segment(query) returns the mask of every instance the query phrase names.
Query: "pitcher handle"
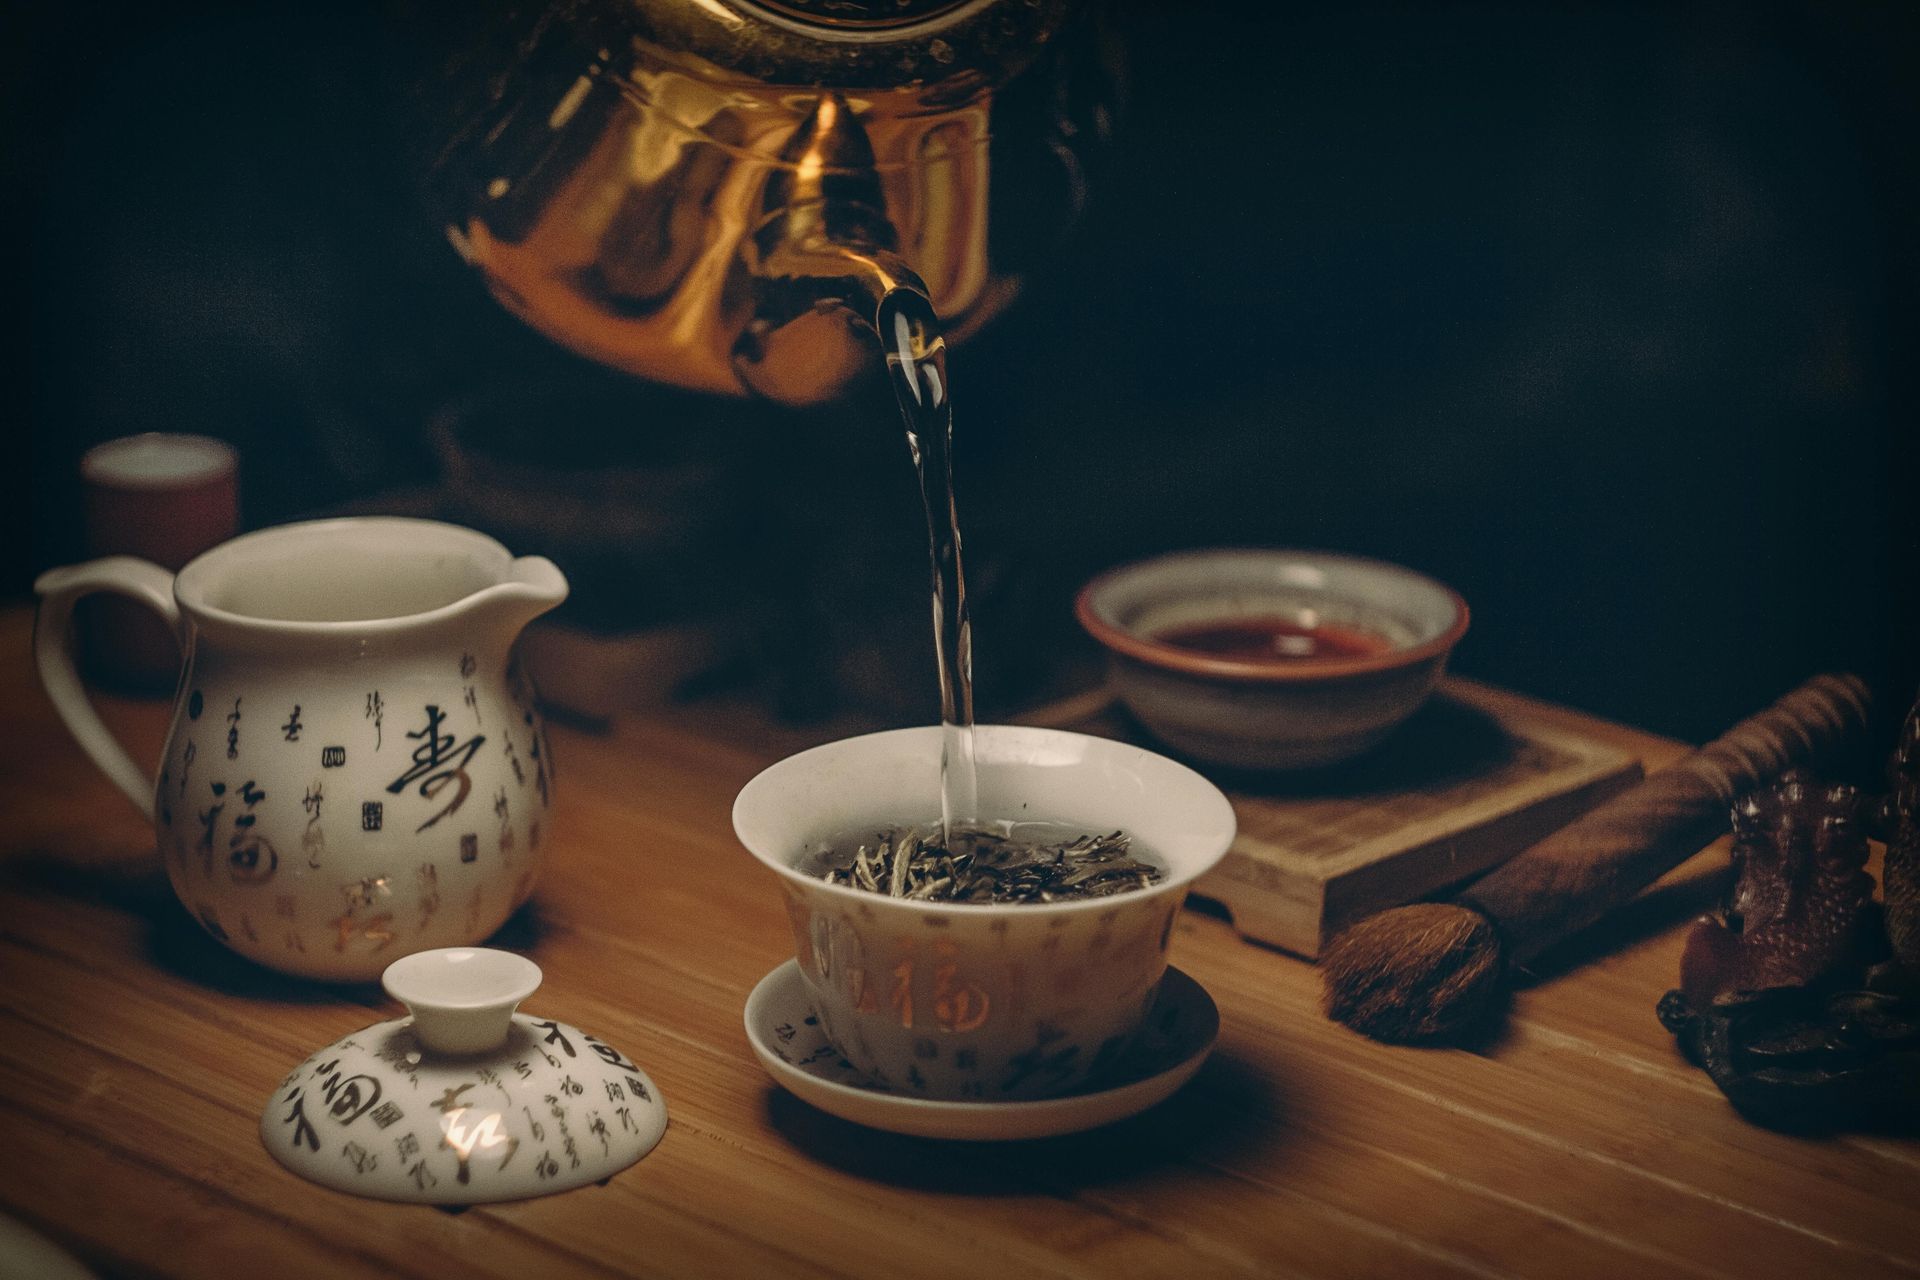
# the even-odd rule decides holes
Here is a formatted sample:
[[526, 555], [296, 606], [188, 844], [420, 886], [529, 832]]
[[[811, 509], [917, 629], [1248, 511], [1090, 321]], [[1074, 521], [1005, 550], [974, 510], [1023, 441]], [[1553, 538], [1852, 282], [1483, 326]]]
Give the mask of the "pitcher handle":
[[129, 556], [115, 556], [47, 571], [34, 582], [40, 599], [34, 637], [36, 667], [46, 691], [70, 733], [96, 764], [134, 803], [150, 822], [154, 816], [155, 780], [135, 762], [107, 727], [89, 699], [77, 667], [71, 619], [79, 599], [99, 591], [124, 595], [157, 611], [177, 633], [181, 614], [172, 593], [173, 574], [150, 562]]

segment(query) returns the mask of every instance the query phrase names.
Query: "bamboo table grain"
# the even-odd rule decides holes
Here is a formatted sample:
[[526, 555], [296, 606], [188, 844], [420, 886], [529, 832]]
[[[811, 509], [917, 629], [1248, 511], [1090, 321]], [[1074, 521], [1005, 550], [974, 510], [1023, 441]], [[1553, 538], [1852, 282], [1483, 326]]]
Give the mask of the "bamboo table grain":
[[[946, 1144], [867, 1131], [812, 1110], [769, 1083], [750, 1056], [740, 1018], [746, 992], [791, 952], [778, 892], [731, 836], [729, 806], [740, 784], [804, 737], [719, 706], [628, 717], [604, 735], [554, 727], [558, 788], [548, 872], [535, 901], [498, 939], [537, 958], [548, 978], [528, 1007], [597, 1032], [635, 1057], [661, 1086], [672, 1120], [659, 1149], [603, 1187], [456, 1214], [356, 1199], [301, 1183], [266, 1156], [255, 1133], [259, 1109], [287, 1071], [313, 1049], [395, 1011], [375, 987], [318, 987], [256, 969], [207, 941], [170, 896], [141, 820], [60, 730], [30, 671], [26, 610], [0, 612], [0, 1205], [102, 1273], [181, 1276], [1032, 1276], [1898, 1276], [1920, 1272], [1920, 1142], [1895, 1137], [1790, 1138], [1745, 1124], [1675, 1052], [1652, 1007], [1677, 974], [1681, 923], [1705, 898], [1714, 850], [1683, 869], [1519, 997], [1505, 1035], [1475, 1052], [1380, 1047], [1323, 1020], [1311, 966], [1245, 940], [1203, 909], [1182, 913], [1173, 960], [1212, 991], [1224, 1017], [1218, 1050], [1191, 1086], [1149, 1113], [1090, 1134], [1019, 1144]], [[156, 702], [106, 699], [102, 710], [140, 755], [157, 758], [167, 708]], [[1527, 703], [1628, 747], [1656, 768], [1679, 744]]]

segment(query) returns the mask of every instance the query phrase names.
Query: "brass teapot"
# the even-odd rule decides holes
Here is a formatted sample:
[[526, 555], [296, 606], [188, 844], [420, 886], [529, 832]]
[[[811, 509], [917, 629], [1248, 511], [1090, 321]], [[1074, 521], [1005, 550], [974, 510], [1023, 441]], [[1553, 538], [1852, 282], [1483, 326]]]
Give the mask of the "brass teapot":
[[957, 341], [1000, 309], [1081, 208], [1088, 157], [1106, 135], [1115, 79], [1098, 15], [1078, 0], [555, 0], [550, 5], [464, 16], [462, 32], [418, 85], [434, 148], [420, 167], [449, 240], [506, 306], [549, 337], [597, 361], [661, 383], [794, 405], [823, 403], [876, 363], [873, 324], [879, 297], [902, 284], [927, 294]]

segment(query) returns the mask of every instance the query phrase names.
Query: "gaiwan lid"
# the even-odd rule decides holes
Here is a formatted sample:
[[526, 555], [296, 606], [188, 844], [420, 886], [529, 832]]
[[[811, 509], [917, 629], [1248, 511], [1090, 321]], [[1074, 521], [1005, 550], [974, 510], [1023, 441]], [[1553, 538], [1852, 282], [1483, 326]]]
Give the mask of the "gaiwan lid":
[[541, 971], [532, 961], [511, 953], [483, 948], [442, 948], [406, 956], [386, 968], [382, 984], [413, 1016], [370, 1026], [314, 1054], [288, 1076], [270, 1100], [259, 1129], [268, 1152], [298, 1175], [337, 1190], [385, 1200], [457, 1206], [537, 1197], [605, 1179], [639, 1160], [659, 1142], [667, 1123], [665, 1104], [649, 1076], [620, 1051], [570, 1025], [514, 1011], [540, 984]]

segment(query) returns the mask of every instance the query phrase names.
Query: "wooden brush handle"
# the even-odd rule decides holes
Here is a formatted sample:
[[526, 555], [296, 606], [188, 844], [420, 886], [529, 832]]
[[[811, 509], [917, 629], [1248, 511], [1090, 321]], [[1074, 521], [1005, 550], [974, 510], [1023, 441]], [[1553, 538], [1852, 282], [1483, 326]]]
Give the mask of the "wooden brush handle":
[[1509, 966], [1524, 965], [1548, 947], [1596, 921], [1730, 828], [1730, 808], [1738, 796], [1767, 785], [1791, 768], [1818, 766], [1857, 746], [1868, 730], [1871, 698], [1865, 682], [1852, 675], [1820, 675], [1738, 725], [1707, 746], [1600, 805], [1565, 828], [1535, 844], [1474, 884], [1456, 901], [1485, 915], [1496, 927]]

